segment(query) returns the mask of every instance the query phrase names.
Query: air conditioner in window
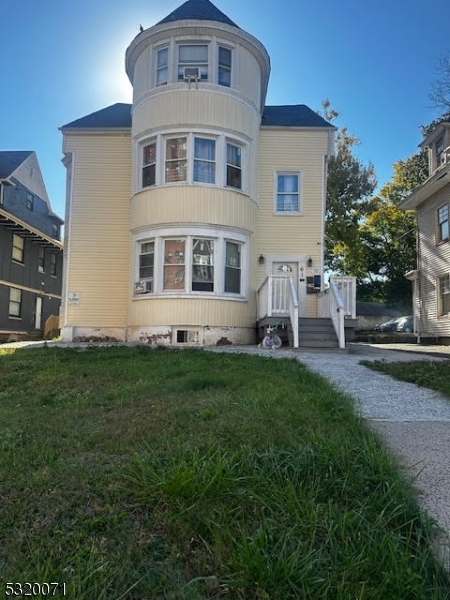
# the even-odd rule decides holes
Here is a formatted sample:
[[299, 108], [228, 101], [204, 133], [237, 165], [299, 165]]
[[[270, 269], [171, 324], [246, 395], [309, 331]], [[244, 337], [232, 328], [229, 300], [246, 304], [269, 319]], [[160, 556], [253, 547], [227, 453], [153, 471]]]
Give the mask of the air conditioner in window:
[[184, 79], [187, 81], [196, 81], [200, 80], [200, 68], [198, 67], [184, 67]]
[[143, 280], [135, 282], [134, 289], [134, 293], [136, 294], [140, 294], [149, 293], [153, 291], [153, 281], [149, 280]]

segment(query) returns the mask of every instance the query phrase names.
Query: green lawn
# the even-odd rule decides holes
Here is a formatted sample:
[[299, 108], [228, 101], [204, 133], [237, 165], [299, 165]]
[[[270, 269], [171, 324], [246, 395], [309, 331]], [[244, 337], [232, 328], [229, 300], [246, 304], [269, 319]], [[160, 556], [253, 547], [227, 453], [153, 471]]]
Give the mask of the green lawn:
[[432, 389], [441, 393], [445, 396], [450, 399], [450, 360], [444, 360], [440, 361], [434, 360], [419, 360], [406, 362], [388, 362], [383, 360], [373, 361], [362, 360], [362, 364], [374, 370], [385, 373], [397, 379]]
[[218, 598], [253, 600], [421, 600], [449, 598], [449, 579], [429, 549], [433, 526], [421, 516], [411, 492], [377, 438], [355, 417], [349, 400], [296, 361], [202, 351], [115, 347], [80, 350], [49, 348], [0, 353], [0, 582], [60, 583], [56, 596], [75, 600], [192, 600]]

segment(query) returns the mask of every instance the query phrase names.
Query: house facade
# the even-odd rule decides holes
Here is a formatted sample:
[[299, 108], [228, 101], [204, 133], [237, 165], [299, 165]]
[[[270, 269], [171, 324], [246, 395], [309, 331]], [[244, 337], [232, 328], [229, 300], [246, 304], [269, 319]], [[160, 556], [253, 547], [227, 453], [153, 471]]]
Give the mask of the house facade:
[[65, 269], [62, 312], [62, 336], [65, 341], [95, 338], [137, 342], [205, 344], [254, 342], [258, 311], [258, 291], [270, 277], [292, 282], [300, 318], [318, 316], [318, 293], [323, 287], [323, 249], [327, 162], [333, 151], [334, 128], [305, 105], [265, 106], [271, 61], [260, 41], [241, 29], [208, 0], [189, 0], [160, 22], [136, 35], [126, 52], [126, 70], [133, 87], [133, 104], [116, 104], [62, 126], [63, 149], [67, 175]]
[[422, 147], [428, 148], [430, 177], [400, 204], [403, 209], [415, 209], [417, 213], [418, 234], [417, 249], [417, 269], [407, 274], [407, 278], [413, 282], [413, 298], [415, 325], [415, 330], [420, 339], [437, 339], [439, 343], [450, 344], [450, 255], [449, 232], [450, 178], [450, 121], [443, 121], [423, 140]]
[[58, 315], [61, 301], [63, 247], [60, 241], [62, 219], [53, 213], [35, 152], [27, 151], [0, 151], [0, 337], [4, 339], [19, 339], [30, 334], [41, 335], [47, 318], [51, 315]]

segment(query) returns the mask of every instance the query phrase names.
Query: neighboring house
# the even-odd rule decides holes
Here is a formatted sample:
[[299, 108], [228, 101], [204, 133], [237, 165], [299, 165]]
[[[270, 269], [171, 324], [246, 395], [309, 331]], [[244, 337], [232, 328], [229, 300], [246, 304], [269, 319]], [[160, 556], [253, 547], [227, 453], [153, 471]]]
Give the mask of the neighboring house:
[[388, 307], [384, 304], [379, 302], [367, 302], [358, 301], [356, 304], [356, 314], [358, 318], [358, 324], [356, 329], [360, 331], [366, 331], [373, 330], [375, 326], [388, 321], [394, 318], [403, 316], [403, 313], [395, 309]]
[[450, 121], [442, 121], [426, 138], [420, 146], [428, 148], [430, 177], [399, 205], [403, 209], [417, 209], [418, 241], [417, 248], [418, 260], [417, 269], [407, 274], [408, 279], [414, 282], [413, 299], [415, 323], [415, 330], [420, 339], [433, 338], [444, 344], [450, 344], [450, 256], [449, 233], [450, 175]]
[[37, 158], [34, 151], [0, 151], [0, 337], [6, 339], [19, 339], [32, 333], [40, 335], [44, 328], [45, 320], [51, 315], [58, 315], [61, 300], [63, 247], [60, 241], [60, 233], [63, 220], [52, 212]]
[[[334, 127], [305, 105], [264, 106], [271, 64], [264, 45], [230, 20], [208, 0], [189, 0], [159, 23], [137, 35], [126, 51], [126, 71], [134, 89], [133, 104], [115, 104], [62, 126], [63, 148], [68, 175], [65, 277], [62, 314], [62, 337], [66, 340], [97, 338], [162, 343], [254, 343], [258, 316], [281, 315], [287, 312], [286, 293], [297, 296], [300, 317], [318, 316], [318, 294], [323, 286], [323, 250], [327, 163], [333, 152]], [[280, 303], [277, 310], [268, 311], [268, 303]]]

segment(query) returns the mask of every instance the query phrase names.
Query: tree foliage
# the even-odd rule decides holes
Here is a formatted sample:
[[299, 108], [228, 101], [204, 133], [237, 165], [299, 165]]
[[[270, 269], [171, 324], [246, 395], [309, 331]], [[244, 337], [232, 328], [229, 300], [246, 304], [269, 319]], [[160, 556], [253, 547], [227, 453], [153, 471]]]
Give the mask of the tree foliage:
[[429, 94], [429, 98], [435, 107], [445, 111], [450, 111], [450, 54], [442, 56], [439, 60], [436, 70], [437, 72], [437, 77], [432, 86], [432, 88]]

